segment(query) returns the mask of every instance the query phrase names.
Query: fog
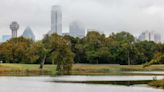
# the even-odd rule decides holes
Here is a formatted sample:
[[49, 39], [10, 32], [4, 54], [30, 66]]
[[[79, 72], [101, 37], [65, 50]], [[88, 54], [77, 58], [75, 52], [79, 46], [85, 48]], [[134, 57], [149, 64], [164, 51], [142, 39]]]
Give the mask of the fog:
[[51, 6], [54, 5], [61, 5], [63, 13], [63, 32], [68, 32], [69, 23], [75, 20], [80, 22], [88, 29], [95, 29], [105, 33], [107, 35], [113, 32], [127, 31], [131, 33], [136, 36], [137, 36], [143, 31], [147, 30], [159, 32], [162, 34], [164, 29], [164, 0], [0, 0], [0, 36], [7, 34], [11, 34], [11, 32], [9, 28], [9, 24], [13, 21], [17, 21], [20, 25], [20, 29], [18, 31], [18, 35], [22, 34], [26, 26], [30, 26], [35, 34], [36, 35], [36, 39], [40, 39], [44, 37], [42, 36], [47, 33], [50, 29], [50, 14]]

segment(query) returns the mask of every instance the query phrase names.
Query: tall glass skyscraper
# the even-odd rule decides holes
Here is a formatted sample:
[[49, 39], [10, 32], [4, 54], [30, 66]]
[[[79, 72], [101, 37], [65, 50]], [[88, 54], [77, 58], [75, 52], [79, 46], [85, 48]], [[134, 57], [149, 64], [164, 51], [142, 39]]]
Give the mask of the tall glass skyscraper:
[[56, 5], [54, 5], [53, 7], [52, 5], [51, 16], [51, 30], [50, 34], [55, 33], [59, 34], [57, 35], [62, 35], [62, 11], [60, 6]]

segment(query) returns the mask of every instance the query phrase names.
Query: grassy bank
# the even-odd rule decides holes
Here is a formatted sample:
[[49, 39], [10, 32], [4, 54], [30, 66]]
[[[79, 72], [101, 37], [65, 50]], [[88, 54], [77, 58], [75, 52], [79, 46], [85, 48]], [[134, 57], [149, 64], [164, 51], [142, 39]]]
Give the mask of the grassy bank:
[[[75, 75], [120, 75], [127, 75], [125, 74], [127, 73], [122, 73], [122, 71], [164, 71], [164, 65], [153, 65], [149, 67], [145, 68], [144, 69], [142, 65], [111, 65], [89, 65], [79, 64], [75, 64], [74, 66], [73, 64], [72, 74]], [[0, 75], [55, 75], [56, 71], [55, 72], [56, 66], [57, 65], [45, 65], [43, 70], [41, 71], [38, 64], [0, 64]], [[131, 74], [130, 75], [139, 75], [141, 74]], [[128, 72], [127, 76], [128, 75], [130, 74]], [[145, 74], [143, 74], [140, 75], [144, 75]], [[147, 73], [146, 75], [148, 75]]]
[[54, 75], [56, 73], [55, 68], [57, 66], [53, 65], [45, 65], [43, 70], [41, 70], [39, 69], [39, 65], [37, 64], [0, 64], [0, 74], [1, 76], [5, 75], [6, 76], [11, 76], [9, 75], [14, 76], [28, 76], [43, 75]]
[[159, 88], [163, 88], [164, 90], [164, 80], [159, 80], [151, 82], [148, 84], [153, 87]]
[[[110, 74], [115, 75], [115, 74], [119, 75], [118, 74], [122, 75], [122, 72], [125, 71], [164, 71], [164, 65], [153, 65], [149, 67], [143, 68], [143, 66], [141, 65], [84, 65], [77, 64], [73, 66], [73, 69], [72, 74], [77, 75], [103, 75], [108, 74], [106, 75]], [[134, 74], [137, 75], [141, 75], [139, 74]], [[126, 74], [125, 72], [124, 74]], [[132, 73], [131, 75], [133, 75]], [[143, 73], [142, 75], [144, 75]], [[147, 73], [146, 75], [148, 75]]]

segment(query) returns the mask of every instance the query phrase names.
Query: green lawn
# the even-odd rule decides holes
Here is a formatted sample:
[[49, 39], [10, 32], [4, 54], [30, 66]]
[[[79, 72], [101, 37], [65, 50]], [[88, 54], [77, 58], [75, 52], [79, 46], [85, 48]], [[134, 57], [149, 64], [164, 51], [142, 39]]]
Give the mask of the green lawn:
[[73, 70], [72, 72], [73, 74], [77, 74], [81, 75], [82, 74], [86, 75], [87, 74], [91, 75], [92, 74], [98, 75], [102, 74], [100, 75], [109, 74], [118, 74], [122, 72], [123, 71], [164, 71], [164, 65], [153, 65], [149, 67], [143, 68], [143, 66], [141, 65], [83, 65], [77, 64], [73, 66]]
[[43, 70], [40, 70], [39, 68], [39, 64], [0, 64], [0, 75], [54, 75], [56, 71], [55, 72], [56, 65], [45, 65]]
[[[112, 75], [110, 74], [114, 75], [118, 75], [118, 74], [122, 75], [121, 71], [164, 71], [164, 65], [153, 65], [149, 67], [145, 68], [144, 69], [142, 65], [101, 65], [85, 64], [87, 65], [81, 64], [75, 64], [73, 65], [72, 74], [75, 75]], [[56, 70], [56, 65], [45, 65], [43, 70], [41, 71], [39, 68], [39, 64], [0, 64], [0, 75], [42, 75], [40, 74], [49, 75], [55, 75], [56, 71], [55, 68]]]

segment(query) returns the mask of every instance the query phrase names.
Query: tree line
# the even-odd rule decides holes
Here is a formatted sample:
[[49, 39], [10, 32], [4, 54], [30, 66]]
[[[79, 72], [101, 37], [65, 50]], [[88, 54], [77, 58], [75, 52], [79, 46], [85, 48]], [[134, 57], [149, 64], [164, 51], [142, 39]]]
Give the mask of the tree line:
[[107, 37], [103, 34], [97, 33], [99, 32], [91, 31], [93, 32], [88, 32], [86, 36], [83, 38], [75, 38], [68, 35], [62, 36], [60, 36], [56, 34], [52, 34], [51, 36], [45, 35], [45, 36], [42, 40], [35, 42], [29, 39], [26, 39], [22, 37], [14, 38], [5, 42], [0, 45], [0, 60], [1, 60], [5, 63], [16, 63], [37, 64], [41, 63], [52, 64], [62, 64], [66, 66], [58, 66], [59, 71], [65, 68], [69, 68], [72, 63], [94, 64], [112, 64], [131, 65], [135, 65], [147, 63], [157, 56], [159, 53], [163, 54], [164, 52], [164, 44], [158, 43], [156, 43], [152, 41], [140, 41], [136, 39], [133, 35], [127, 32], [112, 33], [112, 34]]

